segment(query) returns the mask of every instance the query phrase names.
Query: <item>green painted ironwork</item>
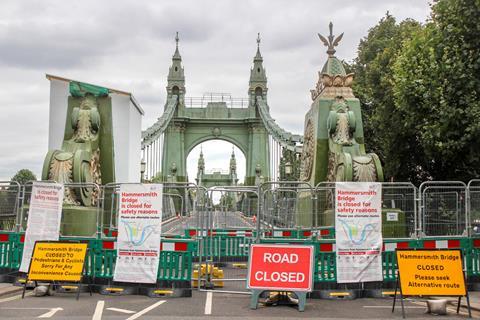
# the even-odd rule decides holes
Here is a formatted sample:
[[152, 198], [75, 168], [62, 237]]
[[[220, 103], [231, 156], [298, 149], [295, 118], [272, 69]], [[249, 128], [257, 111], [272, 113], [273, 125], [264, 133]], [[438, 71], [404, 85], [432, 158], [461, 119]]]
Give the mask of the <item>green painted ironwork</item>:
[[[215, 139], [225, 140], [235, 145], [244, 153], [246, 160], [246, 170], [245, 185], [254, 185], [260, 181], [259, 176], [263, 177], [263, 181], [270, 181], [270, 161], [269, 136], [286, 148], [300, 152], [296, 147], [302, 140], [302, 136], [292, 134], [280, 128], [270, 116], [267, 101], [267, 77], [259, 47], [253, 61], [253, 66], [250, 71], [248, 98], [239, 100], [223, 94], [209, 94], [197, 99], [189, 99], [185, 97], [185, 76], [177, 40], [177, 44], [167, 79], [167, 99], [163, 114], [156, 123], [142, 133], [142, 149], [150, 155], [159, 149], [151, 149], [152, 145], [163, 137], [163, 144], [160, 169], [154, 168], [161, 171], [160, 180], [182, 182], [187, 181], [186, 158], [192, 149], [202, 142]], [[158, 177], [160, 172], [150, 172], [149, 177]]]

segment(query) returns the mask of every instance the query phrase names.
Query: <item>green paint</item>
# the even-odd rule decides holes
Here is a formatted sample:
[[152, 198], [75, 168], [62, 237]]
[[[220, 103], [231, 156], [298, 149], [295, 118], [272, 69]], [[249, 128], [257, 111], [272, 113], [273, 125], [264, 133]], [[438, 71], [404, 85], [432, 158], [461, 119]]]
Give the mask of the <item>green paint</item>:
[[[178, 43], [173, 57], [167, 80], [167, 102], [165, 106], [166, 111], [172, 104], [175, 109], [172, 117], [165, 131], [161, 173], [163, 182], [172, 179], [179, 182], [180, 177], [187, 177], [186, 162], [188, 155], [193, 148], [205, 141], [217, 139], [228, 141], [236, 146], [244, 153], [246, 160], [246, 172], [245, 185], [254, 185], [256, 180], [259, 175], [263, 176], [264, 181], [268, 181], [270, 171], [268, 133], [257, 110], [256, 97], [261, 97], [266, 101], [267, 85], [267, 80], [262, 58], [259, 49], [254, 59], [254, 64], [251, 70], [249, 85], [249, 103], [243, 108], [232, 107], [228, 108], [225, 102], [209, 102], [205, 108], [185, 106], [185, 79], [181, 56], [179, 52]], [[219, 177], [214, 179], [208, 184], [216, 183], [229, 177]]]
[[115, 181], [113, 133], [112, 122], [112, 103], [107, 89], [72, 81], [70, 85], [70, 91], [72, 95], [68, 97], [64, 136], [62, 145], [59, 150], [49, 150], [44, 161], [42, 175], [42, 180], [54, 180], [60, 183], [66, 184], [63, 209], [62, 231], [64, 235], [85, 236], [94, 234], [96, 230], [97, 210], [96, 212], [98, 190], [89, 186], [84, 185], [80, 187], [69, 187], [68, 184], [77, 183], [94, 183], [101, 185]]
[[84, 97], [88, 92], [96, 97], [107, 96], [109, 95], [109, 89], [85, 83], [74, 81], [70, 81], [69, 85], [69, 89], [71, 96], [76, 97]]

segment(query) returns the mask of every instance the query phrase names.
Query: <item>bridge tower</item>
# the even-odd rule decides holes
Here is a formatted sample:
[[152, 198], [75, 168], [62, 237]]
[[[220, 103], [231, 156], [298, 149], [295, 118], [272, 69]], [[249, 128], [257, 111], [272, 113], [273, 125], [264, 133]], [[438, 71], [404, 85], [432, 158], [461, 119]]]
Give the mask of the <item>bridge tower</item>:
[[[184, 144], [184, 138], [185, 126], [182, 122], [177, 122], [173, 119], [169, 123], [165, 131], [164, 143], [162, 155], [162, 177], [169, 182], [187, 182], [186, 159]], [[174, 113], [174, 117], [179, 115], [185, 107], [185, 82], [184, 69], [182, 65], [182, 59], [179, 50], [179, 38], [177, 33], [175, 38], [176, 44], [175, 52], [172, 58], [172, 63], [169, 69], [169, 73], [167, 79], [167, 97], [164, 110], [167, 110], [172, 103], [175, 109]]]
[[245, 185], [254, 185], [262, 181], [266, 181], [270, 180], [270, 159], [269, 136], [267, 129], [265, 127], [258, 108], [257, 97], [261, 98], [266, 104], [268, 87], [267, 86], [267, 80], [266, 71], [263, 65], [263, 58], [260, 51], [260, 36], [258, 33], [257, 42], [257, 51], [253, 61], [253, 66], [250, 71], [249, 88], [248, 92], [249, 100], [250, 119], [248, 143], [250, 150], [259, 152], [250, 152], [246, 156], [247, 167], [246, 174]]

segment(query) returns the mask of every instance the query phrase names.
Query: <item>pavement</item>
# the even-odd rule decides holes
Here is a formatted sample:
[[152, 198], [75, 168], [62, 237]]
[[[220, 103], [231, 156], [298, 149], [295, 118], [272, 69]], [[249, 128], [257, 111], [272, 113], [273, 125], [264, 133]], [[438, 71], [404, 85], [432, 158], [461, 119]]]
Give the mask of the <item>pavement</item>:
[[[392, 298], [377, 299], [365, 298], [353, 300], [340, 300], [308, 299], [306, 305], [305, 312], [299, 312], [295, 306], [268, 306], [260, 305], [255, 311], [249, 308], [250, 296], [245, 294], [235, 294], [215, 292], [201, 292], [194, 290], [192, 298], [152, 298], [137, 295], [123, 296], [108, 296], [96, 294], [90, 297], [88, 293], [82, 293], [79, 300], [75, 301], [75, 294], [57, 294], [53, 296], [35, 297], [28, 291], [27, 296], [22, 300], [20, 291], [4, 293], [13, 286], [9, 284], [0, 284], [0, 319], [91, 319], [96, 320], [109, 319], [126, 319], [130, 320], [139, 319], [182, 319], [203, 318], [226, 319], [259, 319], [263, 320], [276, 319], [291, 319], [295, 318], [312, 319], [402, 319], [400, 306], [398, 303], [394, 313], [391, 312]], [[405, 302], [407, 319], [433, 319], [437, 317], [425, 313], [425, 301], [408, 298]], [[480, 319], [480, 292], [471, 292], [471, 302], [476, 310], [472, 310], [474, 318]], [[467, 317], [466, 309], [462, 308], [460, 315], [456, 315], [454, 306], [448, 306], [449, 315], [443, 319], [463, 319]], [[18, 286], [15, 290], [22, 290]]]

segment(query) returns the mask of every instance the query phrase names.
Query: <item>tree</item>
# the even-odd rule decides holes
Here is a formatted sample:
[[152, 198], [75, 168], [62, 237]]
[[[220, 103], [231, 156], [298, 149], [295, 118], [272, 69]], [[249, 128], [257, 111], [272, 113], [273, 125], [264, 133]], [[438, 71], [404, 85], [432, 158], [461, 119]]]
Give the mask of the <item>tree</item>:
[[480, 175], [480, 77], [480, 23], [480, 1], [470, 0], [439, 0], [432, 7], [432, 19], [423, 29], [416, 32], [411, 39], [404, 44], [402, 51], [395, 62], [393, 79], [396, 107], [404, 117], [404, 127], [415, 131], [417, 149], [423, 150], [425, 156], [421, 164], [430, 177], [436, 180], [467, 180]]
[[11, 181], [15, 181], [22, 185], [30, 181], [34, 181], [38, 179], [36, 177], [35, 175], [31, 170], [27, 169], [20, 169], [11, 179]]
[[408, 19], [398, 24], [395, 18], [387, 12], [386, 16], [380, 20], [378, 24], [369, 30], [368, 35], [360, 41], [358, 48], [358, 56], [348, 68], [355, 73], [355, 80], [353, 86], [354, 93], [361, 101], [365, 138], [368, 149], [378, 154], [383, 163], [384, 173], [386, 180], [393, 178], [400, 181], [417, 181], [423, 179], [418, 166], [423, 155], [423, 151], [415, 148], [416, 135], [411, 129], [403, 126], [403, 114], [396, 108], [393, 84], [393, 67], [402, 48], [402, 44], [423, 27], [418, 22]]

